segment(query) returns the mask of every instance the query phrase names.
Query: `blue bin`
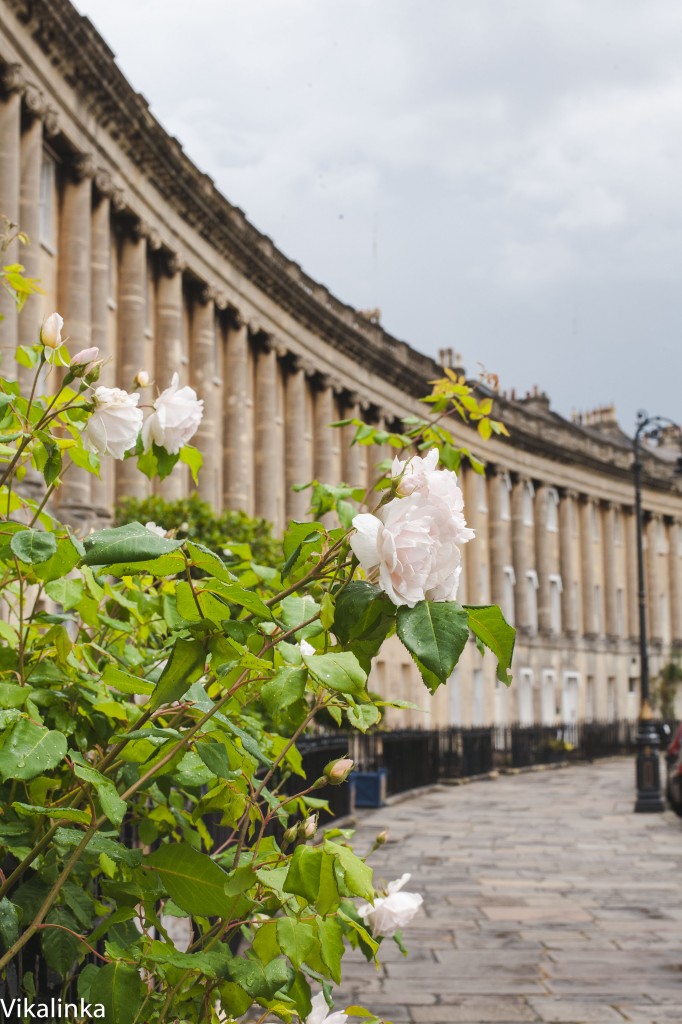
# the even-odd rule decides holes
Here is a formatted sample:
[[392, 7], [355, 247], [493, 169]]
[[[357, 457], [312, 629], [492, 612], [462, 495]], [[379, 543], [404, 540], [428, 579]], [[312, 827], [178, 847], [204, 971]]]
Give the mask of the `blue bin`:
[[354, 790], [354, 805], [359, 808], [378, 808], [384, 805], [387, 794], [387, 780], [388, 772], [387, 768], [381, 768], [375, 771], [354, 771], [349, 780]]

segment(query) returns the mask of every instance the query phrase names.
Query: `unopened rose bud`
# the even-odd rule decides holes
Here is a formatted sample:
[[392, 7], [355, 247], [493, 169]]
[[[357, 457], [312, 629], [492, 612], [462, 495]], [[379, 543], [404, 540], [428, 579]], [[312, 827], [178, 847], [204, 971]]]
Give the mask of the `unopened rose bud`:
[[329, 784], [334, 785], [339, 785], [346, 781], [354, 767], [354, 762], [348, 758], [343, 758], [329, 763], [324, 770], [324, 774]]
[[288, 846], [298, 838], [298, 826], [292, 826], [285, 831], [282, 838], [282, 847]]
[[54, 312], [44, 320], [40, 333], [40, 340], [45, 347], [54, 350], [60, 347], [62, 342], [61, 333], [64, 321], [60, 314]]
[[87, 384], [92, 385], [98, 381], [101, 373], [102, 361], [98, 361], [89, 365], [86, 369], [83, 379]]
[[133, 382], [134, 386], [142, 388], [148, 387], [150, 383], [150, 376], [148, 372], [143, 369], [139, 369], [135, 377]]
[[376, 837], [375, 842], [377, 846], [384, 845], [388, 840], [389, 834], [387, 829], [383, 829]]
[[312, 839], [316, 833], [317, 829], [317, 815], [311, 815], [302, 823], [301, 832], [302, 836], [306, 839]]
[[69, 364], [69, 368], [75, 378], [84, 377], [92, 374], [98, 364], [99, 349], [95, 346], [82, 350], [72, 357]]

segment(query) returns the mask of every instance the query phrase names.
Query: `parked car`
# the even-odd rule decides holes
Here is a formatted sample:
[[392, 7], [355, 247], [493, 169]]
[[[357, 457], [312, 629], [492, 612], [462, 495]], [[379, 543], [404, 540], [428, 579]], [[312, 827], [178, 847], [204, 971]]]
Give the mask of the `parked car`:
[[682, 721], [678, 726], [674, 736], [666, 751], [667, 774], [666, 783], [666, 796], [673, 810], [682, 818]]

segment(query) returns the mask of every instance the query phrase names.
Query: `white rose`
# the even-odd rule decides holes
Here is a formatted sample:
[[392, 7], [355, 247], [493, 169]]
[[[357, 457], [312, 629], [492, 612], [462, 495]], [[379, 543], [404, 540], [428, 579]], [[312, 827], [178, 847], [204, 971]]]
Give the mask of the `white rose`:
[[435, 472], [439, 459], [438, 449], [432, 449], [426, 457], [414, 456], [403, 463], [397, 456], [393, 459], [392, 470], [392, 476], [394, 480], [398, 479], [397, 492], [400, 496], [406, 496], [427, 486], [431, 474]]
[[154, 411], [145, 422], [143, 430], [143, 439], [145, 450], [149, 450], [153, 444], [165, 448], [169, 454], [177, 454], [184, 445], [193, 437], [201, 422], [203, 414], [203, 400], [198, 400], [195, 391], [189, 386], [179, 387], [179, 377], [177, 373], [172, 378], [171, 385], [161, 393], [154, 403]]
[[44, 320], [40, 333], [40, 339], [44, 346], [53, 350], [58, 349], [62, 342], [61, 335], [61, 330], [64, 324], [64, 320], [59, 313], [54, 312]]
[[364, 903], [359, 905], [358, 912], [375, 936], [391, 937], [398, 931], [405, 927], [417, 913], [423, 902], [423, 897], [419, 894], [401, 891], [410, 878], [410, 874], [406, 873], [400, 878], [388, 884], [386, 896], [375, 899], [374, 904]]
[[312, 1000], [312, 1009], [306, 1020], [306, 1024], [346, 1024], [348, 1017], [344, 1012], [336, 1012], [330, 1013], [323, 992], [319, 992]]
[[135, 377], [133, 382], [136, 387], [148, 387], [150, 382], [150, 377], [149, 372], [143, 369], [139, 369]]
[[310, 656], [315, 654], [316, 652], [315, 648], [304, 638], [302, 638], [299, 645], [302, 655]]
[[150, 521], [145, 524], [146, 529], [155, 534], [165, 538], [166, 532], [163, 527], [159, 526], [153, 521]]
[[135, 446], [143, 423], [143, 413], [137, 406], [140, 398], [139, 394], [129, 394], [122, 389], [100, 386], [95, 390], [94, 401], [94, 411], [89, 420], [84, 431], [84, 439], [87, 447], [101, 454], [108, 454], [117, 459], [123, 459], [126, 452]]
[[394, 604], [413, 607], [422, 600], [443, 601], [455, 600], [461, 573], [461, 555], [459, 546], [475, 536], [466, 526], [462, 512], [453, 507], [452, 500], [445, 500], [433, 492], [416, 490], [406, 497], [393, 499], [379, 511], [379, 516], [360, 514], [351, 521], [356, 531], [349, 542], [364, 571], [370, 572], [378, 567], [379, 584]]

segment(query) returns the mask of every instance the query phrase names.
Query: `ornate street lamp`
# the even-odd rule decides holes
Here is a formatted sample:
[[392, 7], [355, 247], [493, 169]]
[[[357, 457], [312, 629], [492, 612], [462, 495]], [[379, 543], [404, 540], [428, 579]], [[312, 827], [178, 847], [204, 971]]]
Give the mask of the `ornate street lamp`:
[[641, 488], [642, 467], [641, 452], [641, 443], [644, 438], [657, 440], [666, 426], [671, 426], [679, 430], [679, 426], [666, 417], [656, 416], [649, 417], [645, 411], [639, 411], [637, 415], [637, 427], [634, 439], [634, 468], [638, 585], [640, 664], [640, 711], [638, 724], [636, 776], [637, 796], [634, 811], [642, 813], [661, 812], [665, 809], [661, 793], [659, 752], [659, 735], [654, 723], [654, 715], [650, 703], [646, 603], [646, 589], [643, 544], [643, 518]]

